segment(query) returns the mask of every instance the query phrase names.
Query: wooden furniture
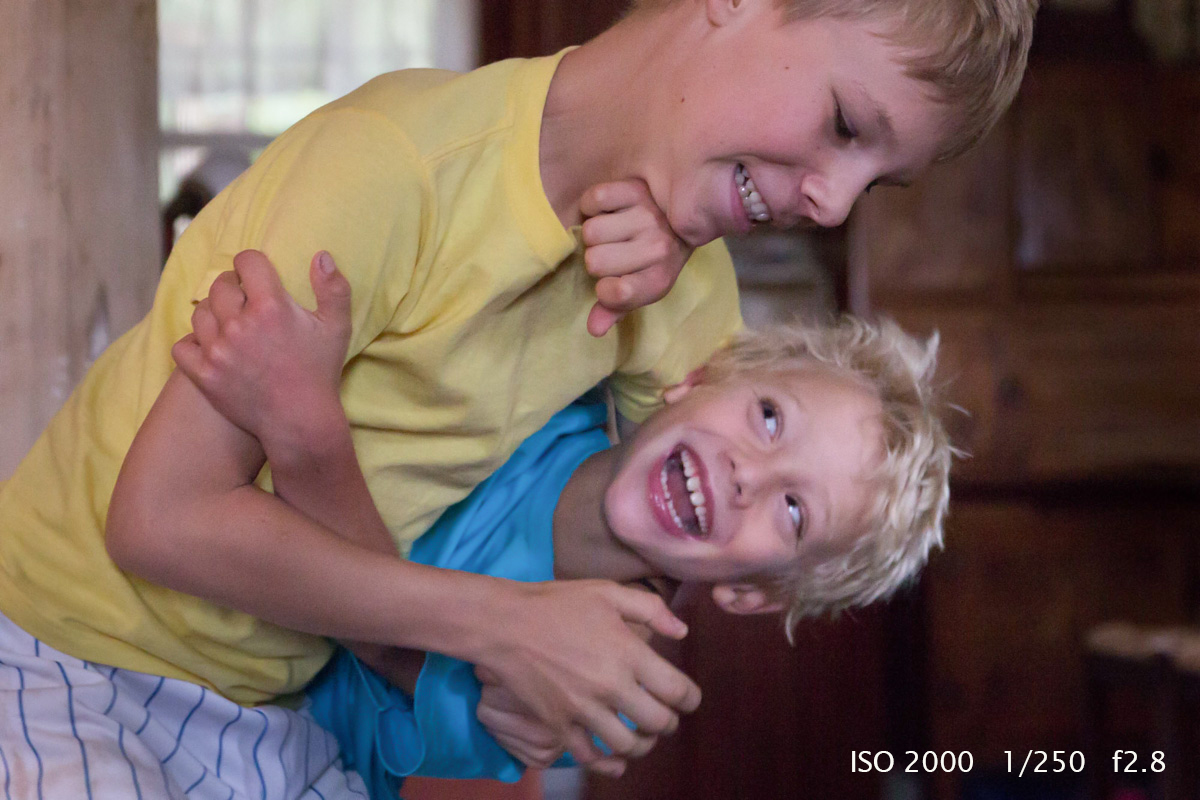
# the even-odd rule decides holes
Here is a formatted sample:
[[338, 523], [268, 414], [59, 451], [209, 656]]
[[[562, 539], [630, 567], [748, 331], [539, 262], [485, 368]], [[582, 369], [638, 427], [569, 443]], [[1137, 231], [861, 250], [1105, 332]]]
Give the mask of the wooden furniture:
[[[1191, 681], [1191, 655], [1200, 651], [1200, 630], [1181, 627], [1154, 628], [1116, 622], [1100, 625], [1087, 632], [1085, 670], [1086, 687], [1085, 744], [1089, 764], [1087, 797], [1091, 800], [1106, 800], [1116, 785], [1129, 784], [1149, 786], [1151, 800], [1188, 800], [1198, 786], [1195, 782], [1195, 718], [1188, 713], [1185, 688]], [[1131, 744], [1111, 735], [1114, 695], [1125, 689], [1132, 689], [1149, 708], [1151, 722], [1149, 736], [1142, 749], [1130, 749]]]
[[[914, 331], [941, 331], [942, 370], [951, 400], [970, 412], [952, 418], [956, 441], [972, 455], [956, 465], [946, 552], [934, 558], [922, 584], [920, 624], [928, 645], [921, 681], [933, 749], [972, 750], [982, 770], [1002, 768], [1004, 751], [1077, 749], [1082, 746], [1083, 638], [1089, 627], [1113, 616], [1158, 625], [1184, 622], [1200, 613], [1200, 251], [1200, 74], [1139, 61], [1104, 63], [1034, 62], [1015, 106], [989, 140], [962, 160], [939, 167], [911, 190], [875, 190], [850, 221], [850, 299], [855, 312], [889, 314]], [[932, 780], [933, 797], [954, 798], [961, 784], [954, 775]]]

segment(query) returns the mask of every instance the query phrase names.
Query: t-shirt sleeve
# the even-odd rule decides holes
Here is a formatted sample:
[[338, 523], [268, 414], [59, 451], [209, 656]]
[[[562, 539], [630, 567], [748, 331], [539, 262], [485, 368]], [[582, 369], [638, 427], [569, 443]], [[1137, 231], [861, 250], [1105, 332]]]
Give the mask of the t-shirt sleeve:
[[640, 424], [662, 405], [662, 391], [681, 381], [694, 369], [702, 365], [742, 327], [735, 273], [729, 254], [722, 241], [718, 240], [694, 251], [671, 291], [663, 300], [632, 313], [622, 323], [621, 335], [635, 343], [610, 382], [616, 407], [621, 416]]
[[349, 354], [358, 354], [389, 325], [418, 275], [427, 231], [433, 214], [429, 179], [406, 136], [396, 124], [374, 111], [341, 108], [318, 111], [281, 136], [190, 226], [172, 256], [189, 262], [184, 269], [193, 276], [193, 299], [203, 298], [216, 274], [232, 268], [233, 256], [247, 248], [262, 250], [277, 268], [288, 291], [306, 308], [316, 307], [308, 276], [311, 258], [318, 250], [328, 250], [352, 286], [352, 333]]

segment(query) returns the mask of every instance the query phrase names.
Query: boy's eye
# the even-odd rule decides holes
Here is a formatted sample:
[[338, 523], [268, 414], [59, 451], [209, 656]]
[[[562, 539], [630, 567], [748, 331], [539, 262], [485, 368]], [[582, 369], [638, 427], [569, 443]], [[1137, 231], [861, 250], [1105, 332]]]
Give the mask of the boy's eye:
[[804, 516], [803, 509], [798, 500], [790, 496], [786, 496], [786, 501], [789, 513], [798, 538], [803, 535], [804, 521]]
[[777, 407], [770, 400], [760, 400], [760, 406], [762, 413], [764, 424], [769, 436], [773, 439], [777, 434], [779, 426], [779, 415]]
[[845, 140], [852, 140], [856, 138], [858, 134], [850, 125], [845, 116], [840, 103], [835, 100], [835, 129], [838, 137]]

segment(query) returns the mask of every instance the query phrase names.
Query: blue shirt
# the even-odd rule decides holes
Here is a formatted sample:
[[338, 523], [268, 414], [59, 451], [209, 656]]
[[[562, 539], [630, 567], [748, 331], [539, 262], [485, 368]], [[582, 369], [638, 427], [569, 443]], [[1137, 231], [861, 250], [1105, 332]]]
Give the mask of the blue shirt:
[[[520, 779], [524, 767], [497, 744], [475, 718], [481, 688], [471, 664], [435, 653], [427, 654], [412, 697], [390, 684], [347, 651], [341, 650], [309, 687], [315, 719], [338, 738], [345, 764], [363, 776], [374, 798], [395, 798], [405, 775], [452, 778], [490, 778], [510, 782]], [[553, 580], [552, 514], [569, 477], [588, 457], [608, 447], [605, 405], [572, 404], [549, 420], [545, 427], [525, 441], [499, 470], [473, 490], [469, 496], [447, 510], [412, 547], [409, 559], [418, 563], [529, 582]]]

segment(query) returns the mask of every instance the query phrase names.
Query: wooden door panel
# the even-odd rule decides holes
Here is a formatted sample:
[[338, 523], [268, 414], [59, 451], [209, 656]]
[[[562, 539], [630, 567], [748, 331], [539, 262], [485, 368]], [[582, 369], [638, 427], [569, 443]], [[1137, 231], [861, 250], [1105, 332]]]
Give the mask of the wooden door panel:
[[1071, 64], [1043, 64], [1028, 74], [1015, 110], [1015, 197], [1017, 228], [1016, 263], [1021, 269], [1082, 271], [1158, 269], [1161, 259], [1159, 216], [1153, 176], [1152, 130], [1155, 119], [1155, 85], [1152, 71], [1133, 64], [1114, 66]]
[[882, 606], [845, 615], [836, 622], [804, 622], [797, 631], [795, 648], [786, 643], [779, 620], [773, 617], [731, 617], [704, 600], [686, 610], [690, 633], [679, 652], [682, 666], [701, 686], [705, 696], [699, 710], [682, 721], [680, 731], [644, 760], [633, 763], [622, 780], [591, 779], [588, 800], [793, 800], [797, 797], [836, 797], [842, 800], [873, 800], [880, 796], [879, 776], [850, 773], [851, 749], [881, 749], [885, 743], [885, 668], [881, 637], [889, 609]]
[[871, 306], [888, 307], [906, 298], [926, 301], [940, 297], [986, 297], [1004, 288], [1011, 263], [1012, 238], [1010, 212], [1012, 175], [1010, 149], [1011, 123], [1006, 119], [972, 152], [954, 161], [936, 166], [907, 188], [877, 188], [857, 203], [849, 232], [851, 282], [866, 290]]
[[966, 457], [955, 460], [952, 469], [953, 480], [992, 484], [1019, 481], [1025, 479], [1029, 445], [1029, 423], [1026, 400], [1019, 383], [1018, 362], [1014, 355], [1010, 321], [986, 307], [957, 306], [934, 304], [921, 307], [911, 306], [893, 309], [891, 315], [913, 335], [926, 336], [936, 330], [941, 340], [936, 382], [944, 388], [947, 404], [943, 416], [953, 444], [966, 453]]
[[1029, 436], [1028, 474], [1031, 479], [1062, 479], [1119, 474], [1200, 471], [1200, 307], [1189, 301], [1181, 303], [1124, 304], [1110, 303], [1026, 305], [1020, 309], [1013, 333], [1021, 392], [1026, 399]]
[[1200, 519], [1194, 506], [1096, 501], [1083, 505], [1036, 505], [1032, 503], [959, 503], [954, 508], [947, 534], [946, 550], [933, 560], [924, 580], [928, 603], [929, 681], [932, 746], [936, 749], [973, 750], [980, 764], [1003, 764], [1003, 750], [1024, 748], [1071, 749], [1080, 746], [1080, 710], [1082, 706], [1082, 639], [1089, 626], [1115, 618], [1146, 624], [1182, 623], [1188, 619], [1190, 567], [1185, 556], [1200, 533]]

